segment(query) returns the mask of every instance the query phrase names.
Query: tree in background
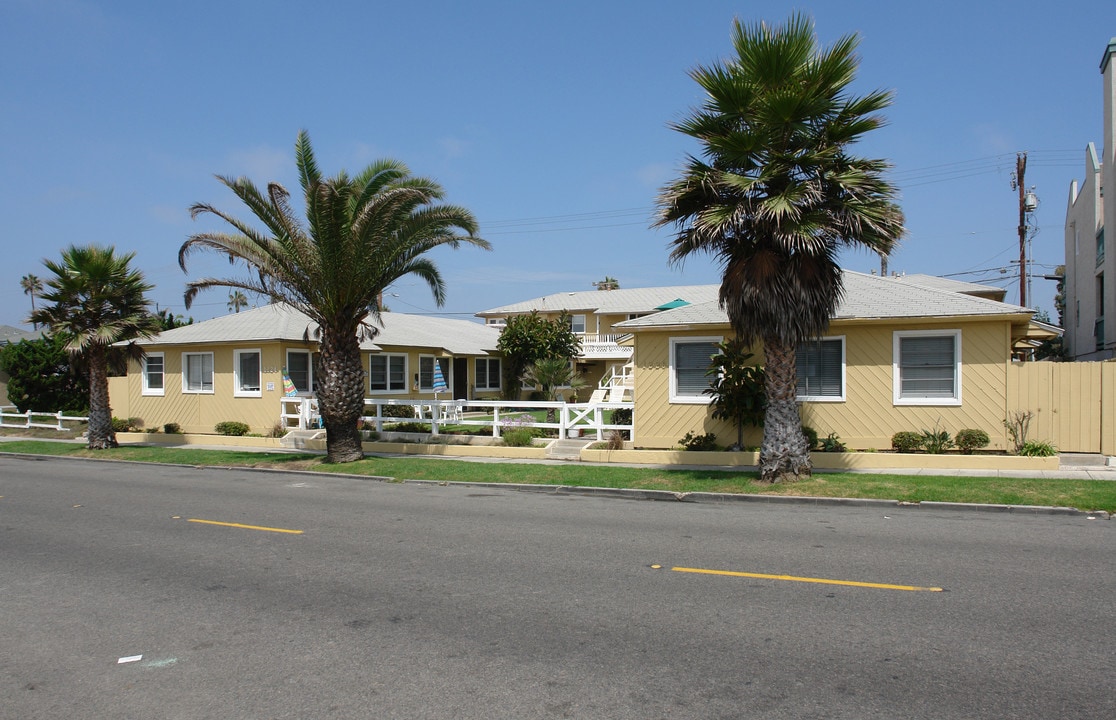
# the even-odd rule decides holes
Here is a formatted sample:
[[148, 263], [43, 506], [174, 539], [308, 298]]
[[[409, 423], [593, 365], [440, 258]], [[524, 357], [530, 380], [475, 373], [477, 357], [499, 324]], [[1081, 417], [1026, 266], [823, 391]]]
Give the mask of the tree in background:
[[193, 324], [195, 318], [191, 317], [186, 318], [180, 314], [174, 314], [167, 308], [157, 310], [156, 317], [162, 331], [165, 331]]
[[704, 392], [712, 397], [713, 418], [732, 422], [738, 431], [735, 449], [740, 450], [744, 447], [743, 434], [745, 426], [759, 427], [763, 425], [766, 406], [764, 369], [751, 361], [755, 354], [747, 352], [747, 347], [738, 340], [730, 339], [718, 344], [718, 354], [714, 356], [707, 375], [711, 377], [710, 388]]
[[247, 297], [239, 290], [235, 290], [229, 293], [227, 307], [228, 310], [238, 314], [241, 309], [248, 307], [249, 303]]
[[504, 400], [518, 400], [527, 369], [539, 360], [558, 358], [567, 363], [577, 355], [579, 348], [579, 340], [572, 330], [569, 313], [563, 313], [554, 320], [546, 320], [533, 310], [530, 314], [509, 316], [497, 342], [497, 349], [502, 353], [502, 395]]
[[30, 410], [49, 412], [63, 411], [75, 415], [83, 415], [88, 411], [89, 395], [88, 376], [72, 364], [73, 359], [66, 348], [66, 341], [61, 335], [54, 335], [9, 345], [0, 350], [0, 368], [9, 376], [7, 388], [8, 397], [21, 413]]
[[24, 294], [30, 295], [31, 300], [32, 314], [36, 309], [35, 300], [36, 296], [41, 295], [43, 288], [43, 284], [40, 278], [32, 274], [27, 274], [22, 277], [20, 281], [20, 285], [23, 290]]
[[732, 24], [733, 57], [720, 64], [693, 69], [691, 76], [707, 94], [704, 103], [672, 128], [700, 142], [702, 158], [690, 157], [680, 178], [665, 187], [659, 194], [657, 226], [677, 226], [670, 259], [677, 265], [696, 252], [712, 254], [723, 266], [718, 299], [738, 340], [750, 345], [762, 340], [765, 359], [766, 409], [760, 463], [762, 481], [794, 480], [812, 471], [796, 399], [796, 345], [823, 335], [844, 291], [838, 252], [847, 247], [859, 247], [887, 256], [903, 232], [903, 215], [893, 200], [896, 190], [884, 179], [887, 162], [853, 156], [848, 147], [884, 122], [878, 113], [891, 103], [890, 92], [876, 91], [860, 97], [848, 94], [858, 66], [856, 35], [844, 36], [828, 49], [820, 49], [810, 19], [798, 13], [781, 26]]
[[[129, 267], [135, 253], [117, 255], [113, 247], [90, 246], [71, 246], [64, 250], [60, 261], [44, 260], [44, 264], [55, 276], [46, 282], [47, 289], [40, 297], [52, 305], [40, 308], [31, 316], [31, 320], [47, 328], [64, 343], [67, 350], [87, 364], [89, 376], [89, 405], [88, 448], [93, 449], [116, 447], [117, 441], [112, 427], [108, 385], [109, 350], [114, 343], [152, 336], [160, 331], [158, 319], [149, 312], [146, 294], [153, 286], [145, 282], [141, 272]], [[137, 346], [131, 344], [136, 353], [142, 355]]]
[[[569, 358], [552, 357], [538, 359], [529, 366], [523, 374], [523, 383], [534, 386], [543, 393], [547, 400], [556, 402], [562, 400], [562, 390], [568, 388], [575, 393], [587, 385], [582, 375], [575, 371]], [[555, 422], [555, 408], [547, 408], [547, 422]]]
[[185, 297], [187, 310], [198, 292], [213, 287], [245, 290], [297, 308], [318, 326], [306, 331], [318, 335], [321, 354], [317, 398], [327, 437], [327, 462], [350, 462], [363, 457], [358, 420], [364, 410], [365, 372], [358, 343], [377, 334], [380, 315], [377, 299], [392, 283], [411, 274], [427, 282], [438, 306], [445, 302], [445, 286], [439, 271], [427, 253], [441, 246], [456, 248], [465, 243], [489, 250], [489, 243], [477, 236], [478, 226], [472, 214], [464, 208], [440, 203], [445, 191], [433, 180], [412, 176], [406, 166], [394, 160], [378, 160], [351, 178], [344, 170], [331, 178], [322, 177], [307, 132], [301, 131], [296, 142], [296, 164], [305, 206], [305, 218], [300, 218], [292, 207], [288, 190], [272, 182], [263, 193], [248, 178], [217, 177], [242, 201], [263, 227], [262, 231], [206, 203], [194, 204], [191, 216], [213, 215], [227, 223], [233, 232], [204, 232], [190, 236], [179, 250], [179, 264], [185, 271], [187, 256], [198, 250], [213, 250], [242, 264], [248, 272], [244, 278], [204, 278], [188, 282]]
[[592, 285], [599, 291], [607, 291], [619, 289], [620, 286], [618, 282], [615, 278], [606, 275], [602, 281], [593, 282]]

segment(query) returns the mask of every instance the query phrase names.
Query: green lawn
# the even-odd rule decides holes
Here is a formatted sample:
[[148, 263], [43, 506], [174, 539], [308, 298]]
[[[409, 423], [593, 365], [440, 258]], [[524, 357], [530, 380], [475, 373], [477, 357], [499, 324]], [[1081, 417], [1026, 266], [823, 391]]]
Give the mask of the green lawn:
[[358, 462], [336, 465], [324, 463], [322, 455], [149, 447], [124, 447], [93, 452], [78, 444], [33, 440], [22, 440], [0, 443], [0, 452], [127, 460], [173, 464], [263, 467], [422, 480], [535, 484], [666, 490], [676, 492], [703, 492], [889, 499], [909, 502], [940, 501], [989, 504], [1059, 506], [1116, 513], [1116, 481], [1090, 480], [918, 476], [840, 473], [821, 473], [797, 483], [771, 486], [758, 483], [756, 473], [718, 470], [672, 470], [573, 464], [557, 465], [471, 462], [428, 458], [392, 458], [370, 457]]

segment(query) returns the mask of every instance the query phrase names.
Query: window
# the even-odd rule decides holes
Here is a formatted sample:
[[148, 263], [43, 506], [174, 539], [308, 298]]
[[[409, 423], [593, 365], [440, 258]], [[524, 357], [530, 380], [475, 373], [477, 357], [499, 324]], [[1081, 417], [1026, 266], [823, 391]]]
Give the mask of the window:
[[845, 400], [845, 380], [844, 336], [832, 338], [824, 338], [817, 341], [800, 344], [796, 351], [798, 384], [797, 389], [797, 399], [801, 401], [834, 402]]
[[476, 391], [497, 390], [501, 389], [501, 377], [500, 358], [477, 358], [475, 364], [475, 387]]
[[164, 353], [148, 353], [142, 362], [142, 395], [164, 396]]
[[288, 350], [286, 355], [287, 359], [286, 371], [288, 376], [299, 393], [310, 393], [313, 388], [313, 370], [310, 351], [302, 350]]
[[[434, 383], [434, 364], [435, 358], [432, 356], [421, 356], [419, 360], [420, 364], [419, 371], [419, 390], [432, 392]], [[448, 387], [450, 384], [450, 358], [437, 358], [437, 361], [440, 367], [443, 379]], [[445, 392], [445, 390], [439, 390], [439, 392]]]
[[894, 403], [898, 405], [961, 405], [961, 332], [956, 330], [946, 331], [910, 331], [896, 332], [894, 336]]
[[261, 397], [261, 350], [234, 350], [234, 396], [243, 397]]
[[370, 392], [399, 392], [406, 391], [407, 363], [407, 356], [400, 354], [372, 354], [370, 358]]
[[1104, 227], [1102, 226], [1096, 237], [1096, 266], [1098, 267], [1102, 265], [1105, 258], [1105, 242]]
[[671, 338], [670, 345], [669, 400], [673, 403], [707, 404], [711, 402], [711, 397], [703, 392], [710, 387], [710, 379], [706, 374], [710, 367], [712, 357], [719, 353], [717, 346], [722, 340], [718, 337], [697, 337], [695, 338]]
[[571, 316], [571, 328], [572, 332], [582, 334], [586, 332], [586, 314], [577, 314]]
[[213, 353], [183, 353], [182, 389], [183, 393], [213, 393]]

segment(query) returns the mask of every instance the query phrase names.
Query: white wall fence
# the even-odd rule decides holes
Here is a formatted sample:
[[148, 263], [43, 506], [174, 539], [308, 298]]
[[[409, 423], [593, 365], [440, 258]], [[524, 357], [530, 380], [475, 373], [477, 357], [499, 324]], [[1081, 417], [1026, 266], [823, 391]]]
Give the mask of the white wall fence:
[[[634, 409], [633, 402], [572, 403], [535, 401], [483, 401], [447, 400], [443, 401], [375, 400], [365, 398], [366, 413], [362, 421], [373, 424], [377, 432], [383, 432], [385, 424], [418, 423], [429, 427], [431, 435], [438, 436], [446, 426], [488, 427], [495, 438], [500, 438], [503, 431], [525, 427], [557, 430], [559, 440], [574, 437], [593, 437], [603, 441], [611, 430], [627, 431], [630, 439], [634, 439], [632, 424], [605, 423], [607, 410]], [[282, 399], [281, 423], [285, 429], [310, 429], [321, 427], [316, 398], [291, 397]], [[384, 407], [407, 406], [416, 417], [384, 416]], [[538, 421], [530, 412], [555, 410], [555, 422]]]
[[2, 406], [0, 410], [0, 427], [13, 428], [41, 428], [61, 431], [69, 429], [63, 423], [67, 421], [87, 421], [88, 417], [80, 416], [68, 416], [61, 412], [39, 412], [30, 410], [20, 414], [15, 406]]

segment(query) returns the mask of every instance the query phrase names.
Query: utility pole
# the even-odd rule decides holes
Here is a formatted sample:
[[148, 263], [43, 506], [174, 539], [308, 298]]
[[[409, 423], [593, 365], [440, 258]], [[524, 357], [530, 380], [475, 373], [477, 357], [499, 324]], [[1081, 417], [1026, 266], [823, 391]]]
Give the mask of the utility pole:
[[1016, 170], [1012, 180], [1012, 189], [1018, 189], [1019, 201], [1019, 222], [1018, 229], [1019, 241], [1020, 295], [1019, 306], [1027, 307], [1026, 237], [1027, 233], [1026, 214], [1027, 213], [1025, 184], [1024, 180], [1027, 161], [1027, 153], [1017, 153], [1017, 161]]

